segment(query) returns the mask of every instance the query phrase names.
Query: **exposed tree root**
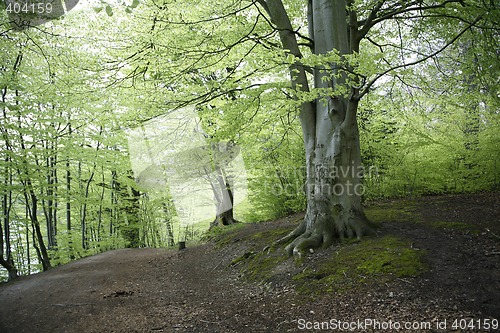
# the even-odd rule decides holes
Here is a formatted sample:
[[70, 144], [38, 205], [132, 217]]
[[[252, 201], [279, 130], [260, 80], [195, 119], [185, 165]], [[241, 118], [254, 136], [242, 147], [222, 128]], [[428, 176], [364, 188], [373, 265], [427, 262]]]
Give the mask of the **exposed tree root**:
[[280, 245], [288, 243], [292, 240], [295, 239], [300, 236], [305, 232], [306, 228], [305, 218], [300, 224], [300, 225], [287, 235], [277, 241], [276, 241], [274, 245]]
[[364, 213], [352, 209], [346, 214], [338, 214], [341, 210], [329, 216], [322, 214], [315, 214], [313, 221], [308, 213], [299, 226], [287, 235], [276, 242], [275, 245], [289, 244], [284, 248], [288, 255], [300, 256], [309, 249], [326, 248], [332, 245], [336, 239], [353, 238], [360, 238], [366, 235], [373, 234], [373, 224], [365, 217]]

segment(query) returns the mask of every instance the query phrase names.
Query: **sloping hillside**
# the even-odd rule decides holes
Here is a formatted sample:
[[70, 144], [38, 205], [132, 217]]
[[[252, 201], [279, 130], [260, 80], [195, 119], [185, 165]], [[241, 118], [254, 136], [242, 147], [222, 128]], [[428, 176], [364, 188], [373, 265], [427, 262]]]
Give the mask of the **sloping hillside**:
[[340, 243], [328, 249], [308, 254], [299, 260], [284, 258], [281, 249], [266, 246], [289, 230], [300, 220], [300, 214], [271, 222], [240, 225], [211, 234], [206, 244], [189, 247], [182, 251], [158, 249], [128, 249], [108, 252], [90, 257], [0, 286], [0, 333], [63, 332], [293, 332], [309, 328], [315, 331], [348, 327], [357, 332], [386, 332], [399, 326], [414, 325], [414, 332], [452, 331], [454, 322], [460, 326], [471, 324], [464, 332], [485, 331], [485, 325], [497, 323], [491, 319], [500, 319], [500, 207], [498, 193], [422, 198], [414, 201], [404, 200], [380, 202], [369, 206], [367, 211], [372, 220], [380, 225], [377, 236], [358, 241]]

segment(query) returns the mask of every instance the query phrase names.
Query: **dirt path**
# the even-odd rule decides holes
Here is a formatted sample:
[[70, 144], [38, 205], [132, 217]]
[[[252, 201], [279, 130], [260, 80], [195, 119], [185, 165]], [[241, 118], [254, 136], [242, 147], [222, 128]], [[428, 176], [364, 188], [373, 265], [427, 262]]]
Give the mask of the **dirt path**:
[[[433, 329], [405, 330], [409, 332], [450, 332], [451, 320], [500, 318], [500, 242], [491, 234], [500, 234], [500, 213], [498, 196], [470, 197], [463, 196], [422, 198], [418, 203], [407, 203], [419, 215], [419, 221], [401, 222], [401, 218], [388, 219], [382, 225], [381, 232], [394, 234], [413, 240], [414, 246], [427, 251], [428, 272], [418, 278], [400, 279], [390, 283], [341, 294], [334, 293], [312, 299], [296, 293], [291, 279], [287, 275], [272, 288], [242, 281], [237, 268], [230, 268], [231, 261], [245, 252], [247, 235], [289, 225], [293, 217], [273, 222], [249, 225], [235, 242], [219, 250], [208, 244], [179, 251], [156, 249], [129, 249], [113, 251], [82, 259], [37, 275], [22, 278], [18, 281], [0, 286], [0, 333], [116, 332], [297, 332], [316, 321], [334, 324], [336, 319], [345, 322], [370, 319], [383, 323], [393, 322], [430, 323]], [[447, 220], [477, 227], [477, 231], [441, 228]], [[391, 330], [372, 327], [357, 327], [354, 332], [386, 332]], [[447, 319], [447, 330], [437, 330], [437, 324]], [[494, 330], [468, 329], [461, 332], [485, 332]], [[380, 203], [381, 208], [390, 207], [394, 202]]]
[[83, 259], [38, 275], [24, 278], [0, 289], [0, 333], [13, 332], [19, 333], [48, 332], [241, 332], [241, 327], [264, 328], [271, 326], [273, 313], [265, 311], [266, 302], [262, 301], [264, 295], [260, 290], [232, 277], [227, 270], [216, 268], [227, 267], [228, 263], [220, 263], [210, 246], [206, 245], [178, 252], [156, 249], [131, 249], [112, 251]]

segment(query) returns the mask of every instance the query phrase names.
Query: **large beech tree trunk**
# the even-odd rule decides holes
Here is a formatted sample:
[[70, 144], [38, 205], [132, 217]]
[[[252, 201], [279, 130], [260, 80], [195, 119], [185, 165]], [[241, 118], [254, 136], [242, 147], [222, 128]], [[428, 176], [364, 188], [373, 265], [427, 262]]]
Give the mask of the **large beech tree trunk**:
[[[328, 247], [335, 238], [360, 237], [371, 230], [361, 205], [361, 179], [363, 171], [361, 163], [358, 127], [356, 117], [359, 99], [359, 92], [354, 83], [348, 86], [345, 72], [338, 69], [345, 65], [345, 55], [359, 51], [359, 40], [357, 35], [356, 16], [351, 12], [348, 16], [346, 0], [310, 0], [308, 8], [309, 36], [314, 43], [313, 52], [319, 55], [330, 53], [334, 50], [339, 53], [337, 63], [324, 64], [314, 68], [314, 87], [321, 91], [320, 97], [313, 101], [304, 100], [301, 105], [300, 116], [305, 146], [307, 170], [307, 209], [305, 218], [298, 228], [279, 242], [291, 242], [287, 247], [288, 253], [299, 254], [309, 248]], [[278, 29], [283, 48], [298, 60], [290, 67], [292, 86], [299, 92], [308, 93], [310, 89], [306, 69], [299, 61], [302, 57], [293, 28], [281, 0], [261, 0], [260, 3], [265, 9]]]

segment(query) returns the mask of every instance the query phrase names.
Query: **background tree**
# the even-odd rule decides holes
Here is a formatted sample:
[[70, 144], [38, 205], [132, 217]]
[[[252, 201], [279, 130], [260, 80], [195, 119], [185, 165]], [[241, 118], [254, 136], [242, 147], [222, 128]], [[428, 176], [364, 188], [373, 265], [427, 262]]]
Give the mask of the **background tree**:
[[[67, 26], [51, 24], [18, 32], [10, 30], [8, 19], [2, 17], [2, 31], [0, 38], [2, 61], [0, 85], [2, 90], [1, 111], [1, 155], [2, 231], [1, 264], [9, 271], [10, 278], [35, 271], [103, 250], [126, 246], [141, 246], [140, 232], [155, 232], [140, 228], [143, 219], [139, 206], [140, 197], [130, 179], [130, 163], [126, 148], [126, 137], [118, 119], [125, 111], [115, 113], [107, 111], [119, 107], [116, 98], [121, 91], [117, 89], [102, 90], [109, 82], [109, 69], [101, 62], [106, 56], [105, 40], [86, 28], [96, 27], [97, 21], [87, 20], [87, 26], [82, 23], [85, 18], [67, 17], [65, 23], [72, 25], [72, 37], [67, 36]], [[117, 184], [126, 185], [118, 188]]]

